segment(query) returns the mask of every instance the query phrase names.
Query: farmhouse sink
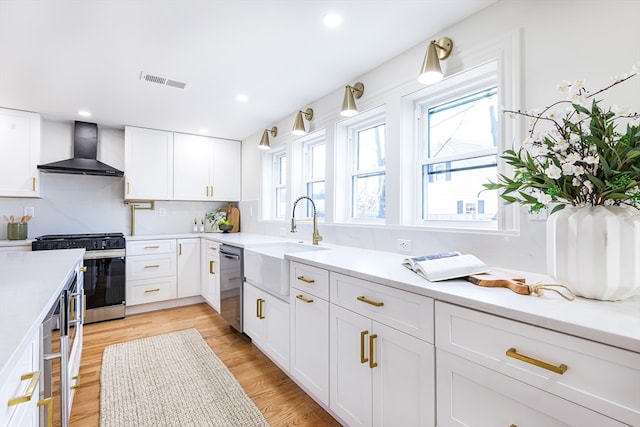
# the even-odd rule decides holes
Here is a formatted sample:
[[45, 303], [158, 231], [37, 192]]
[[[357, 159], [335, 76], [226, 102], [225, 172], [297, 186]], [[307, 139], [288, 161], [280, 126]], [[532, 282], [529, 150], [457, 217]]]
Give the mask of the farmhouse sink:
[[244, 251], [244, 274], [246, 281], [284, 300], [288, 299], [289, 291], [289, 261], [284, 258], [285, 254], [329, 250], [328, 247], [292, 242], [277, 243], [250, 247], [246, 247]]

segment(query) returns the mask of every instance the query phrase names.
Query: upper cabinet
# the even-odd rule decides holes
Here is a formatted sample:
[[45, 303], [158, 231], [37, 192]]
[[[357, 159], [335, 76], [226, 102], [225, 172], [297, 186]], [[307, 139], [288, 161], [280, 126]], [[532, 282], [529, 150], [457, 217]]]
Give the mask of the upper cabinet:
[[125, 130], [125, 199], [138, 199], [173, 200], [173, 132], [131, 127], [127, 126]]
[[40, 114], [0, 108], [0, 197], [39, 197], [39, 173], [37, 167], [40, 157], [40, 131], [41, 123]]
[[125, 131], [125, 198], [130, 199], [180, 200], [187, 201], [240, 201], [241, 179], [241, 146], [240, 142], [194, 135], [127, 127]]

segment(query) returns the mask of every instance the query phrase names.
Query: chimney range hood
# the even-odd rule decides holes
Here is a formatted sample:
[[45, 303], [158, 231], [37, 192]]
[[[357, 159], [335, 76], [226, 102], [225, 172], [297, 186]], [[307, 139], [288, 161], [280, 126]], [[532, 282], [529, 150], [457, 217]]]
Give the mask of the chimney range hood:
[[98, 133], [97, 124], [84, 122], [76, 121], [74, 127], [73, 158], [69, 159], [45, 164], [37, 166], [39, 170], [44, 172], [70, 174], [75, 174], [122, 177], [125, 173], [97, 160], [97, 140]]

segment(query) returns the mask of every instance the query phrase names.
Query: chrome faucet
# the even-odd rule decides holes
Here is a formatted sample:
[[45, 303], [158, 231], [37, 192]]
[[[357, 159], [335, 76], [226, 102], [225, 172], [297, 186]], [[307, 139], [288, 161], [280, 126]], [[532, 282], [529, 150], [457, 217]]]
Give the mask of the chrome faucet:
[[318, 245], [318, 242], [324, 238], [318, 233], [317, 222], [316, 208], [315, 204], [311, 198], [307, 196], [301, 196], [294, 202], [293, 207], [291, 223], [291, 233], [297, 232], [296, 231], [295, 208], [299, 201], [303, 199], [307, 199], [312, 204], [313, 210], [313, 228], [312, 245]]

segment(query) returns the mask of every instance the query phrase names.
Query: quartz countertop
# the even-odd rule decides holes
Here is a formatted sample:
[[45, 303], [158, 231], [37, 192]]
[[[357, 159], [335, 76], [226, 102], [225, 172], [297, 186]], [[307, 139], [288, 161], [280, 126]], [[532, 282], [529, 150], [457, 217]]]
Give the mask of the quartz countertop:
[[260, 234], [250, 233], [238, 232], [236, 233], [194, 233], [172, 234], [144, 235], [125, 236], [126, 240], [130, 241], [151, 240], [174, 239], [201, 238], [240, 247], [246, 247], [256, 245], [260, 245], [286, 241], [289, 242], [299, 241], [297, 240]]
[[70, 249], [68, 250], [42, 251], [32, 252], [28, 251], [0, 252], [0, 383], [4, 383], [4, 377], [7, 373], [5, 368], [11, 366], [18, 350], [25, 344], [25, 340], [32, 337], [51, 308], [64, 286], [72, 276], [76, 265], [82, 262], [85, 249]]

